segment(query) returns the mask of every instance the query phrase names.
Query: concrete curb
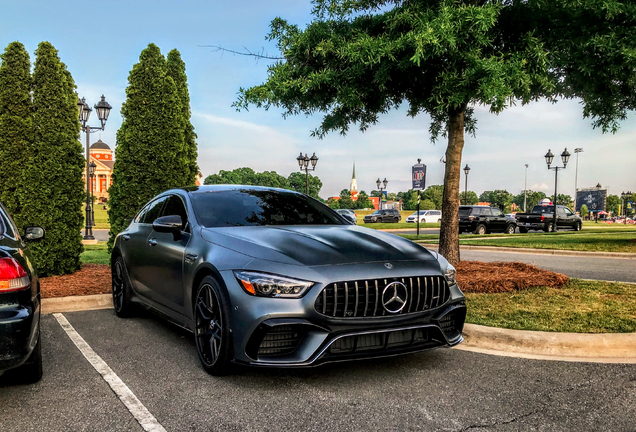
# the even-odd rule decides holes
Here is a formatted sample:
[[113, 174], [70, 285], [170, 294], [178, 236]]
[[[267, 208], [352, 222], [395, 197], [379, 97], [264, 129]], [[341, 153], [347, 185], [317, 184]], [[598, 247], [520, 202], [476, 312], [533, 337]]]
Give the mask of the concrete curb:
[[41, 313], [46, 314], [66, 312], [106, 309], [113, 308], [112, 294], [99, 294], [97, 295], [74, 296], [47, 298], [41, 299]]
[[457, 348], [465, 350], [489, 354], [538, 359], [582, 362], [623, 363], [636, 364], [636, 333], [614, 334], [590, 334], [547, 332], [503, 329], [472, 324], [465, 324], [464, 333], [465, 342]]
[[[544, 249], [520, 248], [501, 247], [487, 246], [465, 245], [460, 245], [460, 250], [468, 250], [498, 252], [518, 253], [523, 254], [557, 255], [560, 256], [574, 256], [597, 257], [607, 257], [629, 259], [636, 259], [636, 253], [597, 252]], [[439, 244], [433, 243], [426, 243], [426, 241], [417, 241], [417, 243], [425, 245], [433, 249], [437, 249]]]

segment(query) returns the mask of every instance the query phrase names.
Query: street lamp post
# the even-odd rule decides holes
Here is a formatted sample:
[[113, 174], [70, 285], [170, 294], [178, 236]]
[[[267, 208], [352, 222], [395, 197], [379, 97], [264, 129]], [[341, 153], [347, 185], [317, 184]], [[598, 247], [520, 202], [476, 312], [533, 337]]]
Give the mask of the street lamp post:
[[[378, 210], [382, 210], [382, 190], [386, 190], [388, 182], [386, 178], [382, 181], [378, 178], [376, 182], [377, 187], [380, 192]], [[383, 184], [384, 188], [381, 187]]]
[[92, 111], [86, 102], [85, 98], [79, 99], [77, 103], [81, 130], [86, 133], [86, 208], [85, 206], [86, 216], [85, 231], [84, 240], [94, 240], [92, 229], [92, 209], [91, 194], [92, 182], [90, 172], [90, 157], [89, 153], [90, 141], [90, 131], [103, 131], [111, 109], [111, 105], [107, 103], [103, 94], [99, 103], [94, 106], [102, 127], [92, 127], [87, 125], [88, 120]]
[[622, 192], [621, 194], [621, 198], [623, 202], [623, 208], [624, 224], [626, 224], [627, 216], [627, 204], [628, 200], [632, 198], [632, 193], [633, 192], [630, 191], [626, 192]]
[[574, 209], [576, 213], [577, 198], [578, 186], [578, 163], [579, 153], [583, 152], [583, 148], [575, 148], [575, 150], [574, 151], [577, 157], [576, 158], [575, 179], [575, 198], [574, 202], [575, 204]]
[[[471, 168], [466, 164], [466, 165], [463, 170], [465, 174], [465, 188], [464, 205], [467, 205], [467, 180], [469, 172]], [[460, 201], [461, 203], [461, 200]]]
[[[91, 208], [93, 208], [94, 204], [94, 200], [93, 185], [95, 176], [96, 166], [95, 162], [91, 161], [89, 165], [90, 185], [90, 198]], [[94, 212], [95, 214], [94, 209], [91, 213], [91, 227], [95, 225]]]
[[527, 208], [527, 172], [529, 165], [530, 164], [525, 164], [525, 168], [526, 168], [525, 172], [524, 191], [524, 213], [528, 212], [527, 211], [526, 206]]
[[554, 202], [553, 221], [552, 232], [557, 232], [557, 199], [558, 195], [557, 193], [558, 175], [558, 171], [566, 168], [568, 162], [570, 157], [570, 153], [568, 152], [567, 147], [561, 155], [563, 167], [551, 167], [554, 157], [550, 149], [544, 156], [549, 170], [555, 170], [555, 187]]
[[[306, 194], [309, 195], [308, 174], [309, 171], [314, 171], [317, 163], [318, 159], [314, 153], [310, 159], [306, 153], [304, 157], [301, 152], [299, 156], [296, 158], [299, 165], [300, 171], [305, 171], [306, 175]], [[311, 165], [311, 168], [308, 166]]]

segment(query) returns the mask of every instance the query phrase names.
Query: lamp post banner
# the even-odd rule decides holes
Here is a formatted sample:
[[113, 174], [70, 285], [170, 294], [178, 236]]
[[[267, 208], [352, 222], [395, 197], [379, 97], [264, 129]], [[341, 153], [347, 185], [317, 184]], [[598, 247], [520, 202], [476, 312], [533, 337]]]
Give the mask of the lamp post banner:
[[418, 191], [424, 190], [426, 181], [426, 165], [422, 164], [417, 164], [412, 166], [412, 189]]

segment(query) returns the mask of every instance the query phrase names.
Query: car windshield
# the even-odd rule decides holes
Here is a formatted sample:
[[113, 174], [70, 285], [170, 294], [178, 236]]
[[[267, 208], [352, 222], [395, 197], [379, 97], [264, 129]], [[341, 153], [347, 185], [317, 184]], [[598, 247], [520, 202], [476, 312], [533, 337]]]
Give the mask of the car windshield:
[[196, 217], [203, 226], [209, 227], [280, 225], [341, 225], [345, 224], [329, 208], [312, 199], [296, 193], [268, 190], [236, 189], [238, 190], [204, 191], [192, 193], [192, 199]]
[[376, 210], [376, 211], [371, 214], [373, 215], [379, 215], [383, 212], [380, 210]]

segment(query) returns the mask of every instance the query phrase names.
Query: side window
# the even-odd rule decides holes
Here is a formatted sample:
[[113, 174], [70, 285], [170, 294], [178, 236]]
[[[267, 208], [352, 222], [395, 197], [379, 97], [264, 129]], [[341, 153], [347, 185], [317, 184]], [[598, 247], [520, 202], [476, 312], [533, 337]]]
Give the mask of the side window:
[[167, 198], [168, 197], [163, 197], [154, 201], [148, 205], [146, 210], [140, 219], [140, 223], [153, 224], [154, 220], [160, 217], [162, 208]]
[[186, 229], [188, 220], [187, 213], [185, 206], [181, 198], [177, 195], [171, 195], [167, 201], [162, 213], [162, 216], [166, 216], [177, 215], [181, 217], [183, 223], [182, 225], [182, 229]]
[[501, 217], [503, 216], [503, 212], [502, 214], [501, 210], [495, 208], [491, 208], [491, 209], [493, 216], [497, 217]]
[[481, 208], [480, 211], [481, 211], [480, 215], [483, 216], [489, 217], [492, 216], [492, 209], [490, 208]]
[[430, 213], [433, 215], [438, 216], [442, 213], [439, 211], [434, 211]]
[[568, 208], [565, 208], [565, 212], [567, 216], [571, 216], [575, 214]]
[[9, 237], [18, 241], [20, 238], [17, 228], [12, 221], [4, 211], [1, 207], [0, 210], [0, 237], [5, 236]]
[[142, 209], [137, 215], [134, 220], [135, 223], [141, 223], [142, 219], [143, 221], [144, 216], [148, 209], [149, 205], [144, 206]]
[[565, 217], [566, 213], [564, 208], [560, 207], [557, 207], [557, 214], [558, 216]]

